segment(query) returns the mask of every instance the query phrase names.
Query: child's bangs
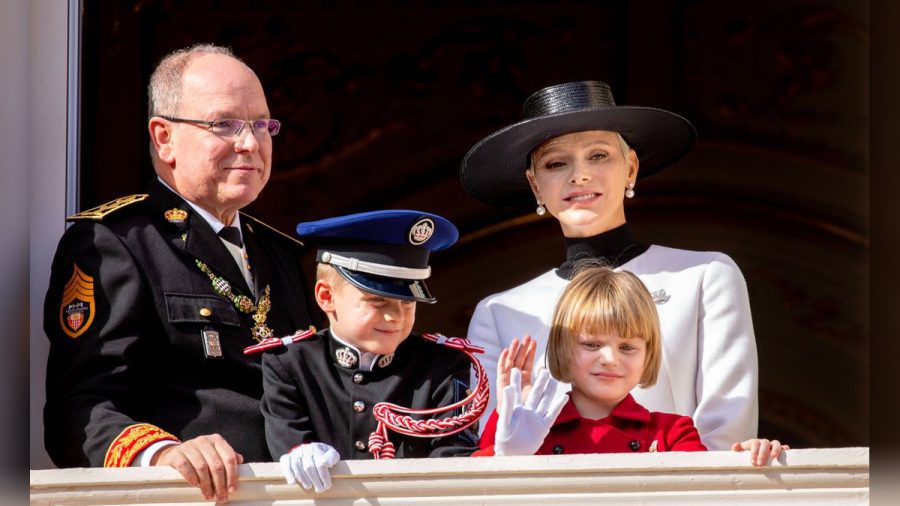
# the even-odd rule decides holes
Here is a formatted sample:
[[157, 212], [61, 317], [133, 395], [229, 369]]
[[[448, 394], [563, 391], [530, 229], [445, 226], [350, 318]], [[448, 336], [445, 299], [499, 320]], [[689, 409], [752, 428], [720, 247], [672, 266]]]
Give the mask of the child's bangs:
[[617, 297], [608, 290], [598, 290], [585, 299], [582, 304], [572, 304], [567, 327], [571, 329], [579, 329], [580, 333], [592, 335], [605, 335], [614, 334], [627, 339], [646, 335], [645, 322], [628, 302], [626, 298], [621, 296]]

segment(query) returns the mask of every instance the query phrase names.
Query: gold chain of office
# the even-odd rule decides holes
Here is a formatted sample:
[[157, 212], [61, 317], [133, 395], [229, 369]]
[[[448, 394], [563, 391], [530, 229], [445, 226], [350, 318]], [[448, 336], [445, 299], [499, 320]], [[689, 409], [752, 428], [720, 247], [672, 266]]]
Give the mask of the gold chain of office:
[[235, 294], [229, 282], [220, 276], [218, 276], [201, 260], [195, 259], [197, 267], [210, 278], [214, 291], [232, 302], [237, 309], [251, 316], [255, 323], [251, 330], [253, 339], [258, 342], [268, 338], [274, 337], [274, 331], [266, 325], [267, 313], [271, 309], [270, 292], [270, 286], [266, 286], [263, 294], [259, 299], [258, 305], [254, 303], [248, 296]]

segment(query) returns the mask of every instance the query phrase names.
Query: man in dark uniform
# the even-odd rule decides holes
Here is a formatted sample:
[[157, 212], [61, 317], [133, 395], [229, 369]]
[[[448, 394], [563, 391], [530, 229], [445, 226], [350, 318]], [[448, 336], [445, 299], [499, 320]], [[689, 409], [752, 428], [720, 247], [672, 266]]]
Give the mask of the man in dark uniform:
[[271, 118], [260, 82], [250, 68], [224, 48], [204, 45], [178, 51], [164, 58], [150, 79], [150, 129], [153, 163], [158, 176], [146, 194], [125, 197], [69, 218], [74, 222], [61, 239], [54, 261], [44, 309], [44, 328], [51, 342], [45, 412], [45, 443], [52, 460], [60, 467], [91, 466], [172, 465], [208, 499], [224, 501], [236, 486], [239, 462], [269, 460], [259, 402], [263, 390], [259, 356], [244, 356], [243, 347], [273, 335], [285, 335], [310, 325], [311, 316], [299, 263], [299, 243], [238, 210], [255, 200], [270, 176], [272, 139], [281, 125]]
[[329, 468], [341, 459], [389, 458], [393, 452], [398, 457], [466, 456], [475, 450], [475, 436], [466, 430], [481, 414], [470, 412], [468, 425], [462, 409], [453, 413], [413, 413], [417, 420], [434, 416], [446, 421], [453, 415], [460, 425], [442, 424], [462, 431], [448, 435], [422, 427], [411, 428], [412, 435], [386, 432], [394, 426], [378, 423], [373, 410], [377, 403], [386, 402], [414, 410], [445, 408], [467, 398], [471, 361], [459, 348], [470, 350], [465, 340], [454, 341], [457, 350], [443, 344], [445, 338], [411, 333], [415, 317], [415, 302], [436, 302], [423, 281], [430, 275], [429, 251], [442, 249], [454, 243], [459, 233], [448, 220], [428, 213], [395, 210], [364, 213], [299, 224], [298, 234], [319, 242], [317, 280], [314, 291], [317, 303], [329, 318], [330, 329], [275, 344], [263, 357], [264, 394], [262, 401], [268, 444], [273, 457], [279, 459], [288, 482], [321, 491], [331, 487]]

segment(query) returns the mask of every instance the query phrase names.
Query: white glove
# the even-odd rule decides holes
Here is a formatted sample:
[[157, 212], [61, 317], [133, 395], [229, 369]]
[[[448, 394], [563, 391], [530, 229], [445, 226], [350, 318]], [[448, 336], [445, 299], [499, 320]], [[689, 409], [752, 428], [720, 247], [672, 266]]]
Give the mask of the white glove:
[[324, 443], [316, 442], [301, 445], [281, 456], [279, 460], [283, 474], [290, 486], [299, 482], [304, 489], [314, 488], [316, 493], [322, 492], [332, 487], [332, 482], [329, 469], [340, 461], [340, 455], [334, 448]]
[[568, 400], [567, 396], [556, 394], [559, 383], [550, 376], [549, 370], [543, 369], [538, 373], [524, 406], [521, 399], [522, 387], [521, 388], [522, 374], [518, 368], [513, 368], [510, 372], [510, 384], [504, 388], [498, 411], [498, 419], [494, 447], [495, 455], [533, 455], [541, 446], [557, 417]]

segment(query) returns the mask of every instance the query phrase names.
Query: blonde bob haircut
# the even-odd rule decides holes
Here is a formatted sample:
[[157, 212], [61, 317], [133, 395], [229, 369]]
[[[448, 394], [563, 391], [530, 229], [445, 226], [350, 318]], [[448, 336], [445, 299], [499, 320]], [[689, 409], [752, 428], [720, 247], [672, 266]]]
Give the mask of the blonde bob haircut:
[[594, 335], [615, 334], [627, 339], [637, 338], [646, 341], [646, 353], [643, 371], [639, 385], [647, 388], [656, 383], [661, 361], [661, 341], [657, 311], [651, 295], [639, 278], [630, 272], [624, 271], [617, 272], [603, 265], [590, 264], [581, 266], [561, 295], [554, 312], [549, 338], [547, 356], [548, 368], [553, 376], [562, 381], [571, 382], [570, 367], [580, 334]]

